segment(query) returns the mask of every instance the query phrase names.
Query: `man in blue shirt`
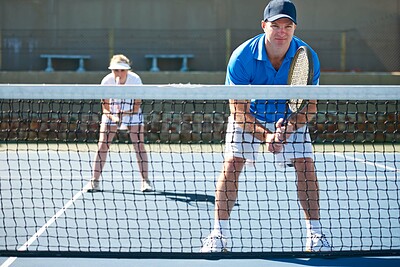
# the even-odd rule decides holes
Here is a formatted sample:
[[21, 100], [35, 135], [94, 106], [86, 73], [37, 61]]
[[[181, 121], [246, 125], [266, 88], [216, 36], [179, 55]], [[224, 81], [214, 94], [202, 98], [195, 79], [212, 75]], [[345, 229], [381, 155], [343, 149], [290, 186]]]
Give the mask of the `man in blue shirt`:
[[[301, 112], [288, 122], [284, 123], [288, 116], [288, 108], [285, 100], [254, 100], [248, 101], [230, 100], [230, 107], [231, 115], [229, 119], [226, 137], [226, 147], [224, 164], [216, 188], [215, 218], [214, 229], [208, 237], [203, 240], [202, 252], [216, 252], [227, 251], [227, 241], [229, 237], [229, 218], [237, 197], [239, 176], [245, 164], [256, 160], [257, 152], [261, 143], [266, 143], [269, 152], [274, 153], [275, 161], [280, 165], [294, 167], [296, 172], [298, 197], [306, 218], [307, 234], [305, 251], [330, 251], [332, 248], [322, 232], [319, 214], [319, 195], [318, 182], [315, 172], [311, 140], [306, 124], [314, 115], [316, 111], [316, 101], [310, 101], [306, 108], [307, 112]], [[227, 66], [226, 85], [286, 85], [291, 62], [299, 46], [308, 45], [293, 35], [297, 25], [296, 18], [296, 8], [290, 0], [271, 0], [264, 11], [264, 18], [261, 23], [264, 33], [254, 37], [240, 45], [233, 53]], [[314, 72], [313, 85], [319, 84], [320, 66], [317, 54], [311, 49], [314, 62]]]

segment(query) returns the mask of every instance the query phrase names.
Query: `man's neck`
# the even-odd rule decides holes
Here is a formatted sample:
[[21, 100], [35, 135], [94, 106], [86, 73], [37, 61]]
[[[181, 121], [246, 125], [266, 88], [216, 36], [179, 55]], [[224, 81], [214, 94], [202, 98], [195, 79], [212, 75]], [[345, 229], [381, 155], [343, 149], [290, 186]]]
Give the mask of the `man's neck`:
[[267, 56], [271, 63], [273, 67], [278, 71], [282, 63], [289, 48], [290, 44], [286, 47], [286, 46], [277, 47], [273, 46], [269, 43], [266, 43], [266, 46]]

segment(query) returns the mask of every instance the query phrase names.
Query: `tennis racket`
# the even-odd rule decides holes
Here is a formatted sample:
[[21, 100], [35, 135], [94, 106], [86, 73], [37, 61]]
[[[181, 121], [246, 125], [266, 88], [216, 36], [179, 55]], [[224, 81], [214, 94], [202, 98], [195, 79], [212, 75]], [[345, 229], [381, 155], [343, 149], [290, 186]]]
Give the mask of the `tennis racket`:
[[[306, 46], [300, 46], [297, 50], [290, 67], [288, 78], [288, 85], [292, 85], [294, 86], [298, 85], [303, 86], [308, 85], [312, 85], [314, 73], [313, 58], [310, 49]], [[288, 108], [290, 109], [291, 113], [287, 120], [288, 122], [295, 117], [299, 111], [300, 111], [306, 106], [307, 102], [302, 99], [290, 99], [288, 102]]]

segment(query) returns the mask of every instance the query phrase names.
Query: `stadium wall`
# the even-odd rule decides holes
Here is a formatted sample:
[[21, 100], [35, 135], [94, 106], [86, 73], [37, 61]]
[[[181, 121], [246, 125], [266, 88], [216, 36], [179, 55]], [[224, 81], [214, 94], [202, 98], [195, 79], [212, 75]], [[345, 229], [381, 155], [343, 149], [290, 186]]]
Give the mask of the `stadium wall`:
[[[150, 0], [70, 0], [66, 1], [52, 0], [37, 0], [33, 1], [19, 0], [0, 0], [0, 70], [11, 71], [35, 71], [44, 70], [47, 62], [39, 55], [52, 53], [61, 54], [86, 54], [92, 57], [85, 64], [89, 71], [100, 71], [104, 69], [113, 53], [123, 53], [132, 59], [136, 70], [144, 71], [150, 69], [150, 60], [145, 58], [145, 54], [156, 53], [192, 53], [196, 57], [189, 62], [189, 69], [196, 71], [224, 71], [227, 59], [234, 48], [247, 39], [261, 32], [260, 23], [266, 0]], [[400, 0], [375, 1], [371, 0], [338, 0], [332, 1], [310, 0], [292, 0], [297, 4], [298, 14], [298, 27], [296, 33], [314, 47], [319, 54], [323, 71], [368, 71], [391, 72], [400, 70]], [[179, 67], [177, 61], [160, 62], [163, 70], [173, 70]], [[54, 63], [57, 68], [73, 69], [72, 62], [58, 61]]]

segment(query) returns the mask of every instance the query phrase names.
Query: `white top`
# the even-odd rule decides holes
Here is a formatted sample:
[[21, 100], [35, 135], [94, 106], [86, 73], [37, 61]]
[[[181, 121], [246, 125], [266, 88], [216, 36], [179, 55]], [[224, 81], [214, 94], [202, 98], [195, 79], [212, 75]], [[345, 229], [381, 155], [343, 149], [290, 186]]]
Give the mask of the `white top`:
[[[116, 114], [122, 111], [134, 110], [133, 109], [134, 101], [131, 99], [110, 99], [110, 112]], [[135, 73], [131, 71], [130, 70], [127, 74], [127, 79], [125, 83], [118, 86], [129, 85], [142, 85], [142, 82], [140, 77]], [[113, 73], [110, 73], [104, 77], [101, 82], [101, 85], [116, 85], [115, 78]], [[140, 114], [141, 110], [139, 110]]]

